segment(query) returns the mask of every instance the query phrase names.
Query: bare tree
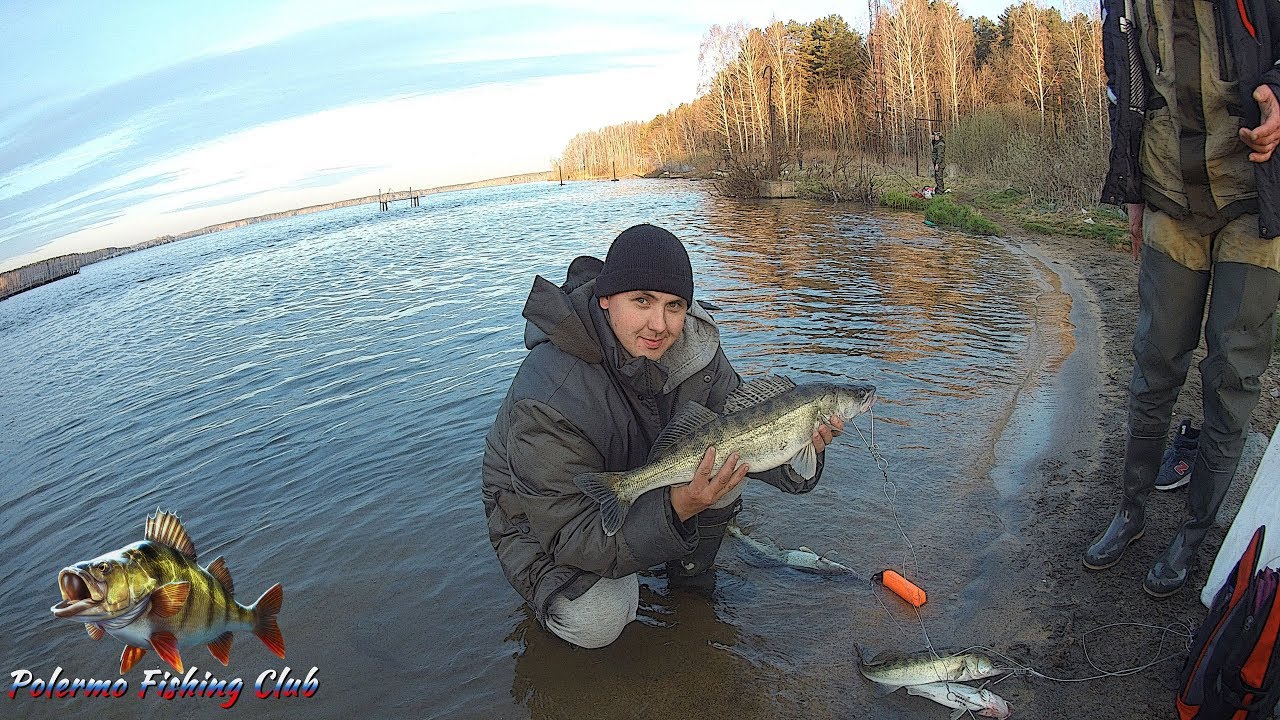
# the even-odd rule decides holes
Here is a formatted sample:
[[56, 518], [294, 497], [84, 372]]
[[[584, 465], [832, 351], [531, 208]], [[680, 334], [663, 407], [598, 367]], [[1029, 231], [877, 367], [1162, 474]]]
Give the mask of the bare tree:
[[1045, 130], [1046, 123], [1047, 101], [1052, 80], [1053, 63], [1052, 50], [1052, 40], [1042, 17], [1043, 10], [1029, 0], [1009, 10], [1013, 32], [1010, 59], [1012, 75], [1010, 79], [1020, 90], [1032, 99], [1040, 116], [1041, 132]]
[[961, 15], [957, 6], [949, 0], [941, 0], [932, 7], [935, 52], [938, 77], [936, 84], [948, 110], [948, 121], [953, 124], [959, 121], [961, 106], [967, 103], [974, 89], [974, 49], [973, 28]]
[[1073, 0], [1067, 0], [1066, 5], [1071, 16], [1064, 26], [1063, 48], [1066, 52], [1065, 65], [1070, 70], [1074, 101], [1082, 115], [1081, 120], [1088, 124], [1090, 114], [1093, 110], [1097, 88], [1091, 84], [1096, 80], [1095, 69], [1092, 65], [1094, 60], [1093, 45], [1095, 34], [1090, 19], [1081, 12], [1072, 11], [1078, 4]]

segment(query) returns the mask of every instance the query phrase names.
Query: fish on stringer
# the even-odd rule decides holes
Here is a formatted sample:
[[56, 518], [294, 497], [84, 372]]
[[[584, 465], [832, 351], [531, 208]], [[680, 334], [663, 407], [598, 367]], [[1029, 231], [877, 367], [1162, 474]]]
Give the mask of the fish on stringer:
[[764, 542], [747, 535], [735, 524], [731, 523], [728, 528], [729, 533], [739, 540], [745, 549], [744, 558], [748, 563], [760, 567], [790, 567], [801, 571], [828, 576], [847, 575], [856, 579], [859, 575], [850, 568], [823, 555], [819, 555], [804, 545], [794, 550], [783, 549], [768, 542]]

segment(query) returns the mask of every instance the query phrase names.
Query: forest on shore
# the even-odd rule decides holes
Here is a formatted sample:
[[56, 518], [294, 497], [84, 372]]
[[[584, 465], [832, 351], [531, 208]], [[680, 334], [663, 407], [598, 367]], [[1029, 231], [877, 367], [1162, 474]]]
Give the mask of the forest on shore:
[[873, 199], [894, 174], [930, 175], [930, 130], [943, 132], [948, 175], [997, 183], [1022, 196], [1076, 208], [1096, 205], [1109, 145], [1099, 6], [1067, 0], [1066, 11], [1029, 2], [1009, 6], [997, 19], [966, 17], [950, 0], [870, 0], [870, 31], [861, 34], [838, 14], [805, 22], [775, 22], [763, 29], [737, 24], [711, 26], [699, 45], [699, 97], [650, 119], [585, 131], [572, 138], [559, 159], [558, 170], [567, 179], [635, 175], [761, 179], [783, 177], [805, 184], [813, 196]]

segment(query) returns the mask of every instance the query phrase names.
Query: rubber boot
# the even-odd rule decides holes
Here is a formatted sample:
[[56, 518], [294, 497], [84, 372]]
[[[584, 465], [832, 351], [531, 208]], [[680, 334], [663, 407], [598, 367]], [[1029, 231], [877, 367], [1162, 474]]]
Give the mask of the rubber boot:
[[1149, 571], [1143, 583], [1144, 590], [1153, 597], [1162, 598], [1175, 594], [1185, 585], [1191, 568], [1197, 560], [1199, 547], [1215, 521], [1217, 511], [1230, 485], [1234, 470], [1214, 471], [1209, 469], [1203, 455], [1198, 453], [1192, 472], [1193, 478], [1187, 501], [1187, 513], [1190, 519], [1183, 523], [1168, 547]]
[[1124, 469], [1122, 481], [1122, 499], [1118, 510], [1105, 531], [1086, 550], [1082, 558], [1085, 568], [1096, 571], [1107, 569], [1118, 563], [1128, 545], [1142, 537], [1145, 526], [1145, 503], [1154, 485], [1164, 449], [1165, 437], [1137, 437], [1130, 435], [1126, 444]]
[[696, 516], [698, 540], [694, 550], [684, 557], [670, 561], [666, 565], [669, 586], [680, 585], [707, 592], [714, 590], [714, 562], [729, 523], [742, 510], [742, 501], [740, 497], [725, 508], [704, 510]]

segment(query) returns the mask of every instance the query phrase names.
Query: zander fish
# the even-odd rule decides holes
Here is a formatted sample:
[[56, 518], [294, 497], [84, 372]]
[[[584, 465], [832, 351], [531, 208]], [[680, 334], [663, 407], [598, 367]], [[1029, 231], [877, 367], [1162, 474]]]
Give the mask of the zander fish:
[[976, 688], [959, 683], [938, 682], [905, 687], [907, 694], [920, 696], [954, 709], [950, 716], [950, 720], [957, 720], [967, 712], [973, 712], [980, 716], [1001, 719], [1008, 718], [1012, 712], [1012, 707], [1002, 698], [989, 690]]
[[908, 654], [895, 654], [883, 653], [868, 661], [864, 652], [859, 646], [860, 670], [864, 676], [875, 683], [879, 695], [889, 694], [901, 687], [922, 685], [931, 683], [975, 680], [994, 676], [1002, 673], [991, 659], [983, 654], [975, 652], [936, 655], [927, 651]]
[[645, 465], [627, 472], [583, 473], [574, 481], [585, 494], [600, 503], [604, 533], [613, 536], [622, 525], [630, 506], [640, 495], [657, 488], [690, 483], [707, 447], [714, 446], [720, 463], [734, 453], [739, 453], [739, 463], [748, 463], [752, 472], [762, 472], [789, 463], [805, 480], [815, 477], [817, 470], [816, 450], [812, 443], [812, 434], [834, 414], [848, 420], [868, 410], [876, 399], [873, 385], [818, 383], [797, 385], [785, 377], [771, 376], [744, 384], [727, 398], [722, 416], [696, 403], [688, 402], [660, 433]]
[[235, 630], [251, 630], [277, 657], [285, 658], [284, 642], [276, 619], [284, 596], [280, 583], [273, 586], [247, 608], [235, 602], [232, 578], [221, 556], [204, 568], [197, 565], [195, 548], [177, 516], [160, 510], [146, 520], [145, 540], [63, 569], [57, 578], [63, 600], [50, 608], [55, 616], [84, 622], [90, 638], [99, 641], [106, 633], [126, 643], [119, 670], [125, 674], [150, 648], [180, 673], [184, 670], [178, 648], [203, 645], [225, 666], [228, 662]]
[[748, 549], [750, 554], [748, 562], [761, 567], [785, 566], [806, 572], [823, 575], [847, 575], [856, 576], [853, 570], [842, 564], [821, 556], [803, 545], [798, 550], [786, 550], [755, 539], [743, 533], [737, 525], [731, 523], [728, 527], [729, 533], [740, 540]]

